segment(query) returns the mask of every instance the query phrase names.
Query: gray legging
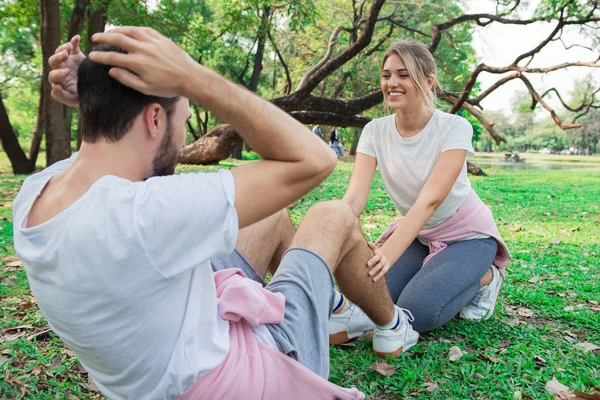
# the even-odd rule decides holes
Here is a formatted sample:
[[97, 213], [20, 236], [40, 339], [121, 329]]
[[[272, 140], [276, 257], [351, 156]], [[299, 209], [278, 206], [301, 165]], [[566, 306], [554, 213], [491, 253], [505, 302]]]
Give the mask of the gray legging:
[[409, 310], [415, 318], [412, 327], [419, 332], [425, 332], [442, 326], [457, 314], [473, 297], [480, 287], [480, 280], [490, 268], [495, 256], [497, 248], [497, 240], [489, 238], [453, 242], [446, 248], [434, 256], [422, 267], [423, 261], [429, 252], [428, 248], [416, 239], [386, 274], [387, 283], [393, 300], [400, 307]]

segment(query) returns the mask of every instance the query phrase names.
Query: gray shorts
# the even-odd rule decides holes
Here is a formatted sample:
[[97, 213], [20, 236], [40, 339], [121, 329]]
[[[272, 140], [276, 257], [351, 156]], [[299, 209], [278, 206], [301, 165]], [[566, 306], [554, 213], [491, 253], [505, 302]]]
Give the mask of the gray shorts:
[[[326, 379], [328, 378], [330, 369], [329, 356], [328, 320], [332, 310], [334, 279], [328, 266], [320, 256], [308, 250], [300, 248], [295, 248], [289, 250], [285, 253], [274, 277], [266, 287], [269, 291], [281, 293], [285, 296], [285, 315], [282, 323], [265, 325], [273, 337], [280, 351], [294, 359], [313, 372]], [[232, 254], [211, 259], [211, 263], [214, 271], [230, 268], [239, 268], [244, 271], [247, 277], [265, 285], [265, 283], [246, 258], [236, 249]]]

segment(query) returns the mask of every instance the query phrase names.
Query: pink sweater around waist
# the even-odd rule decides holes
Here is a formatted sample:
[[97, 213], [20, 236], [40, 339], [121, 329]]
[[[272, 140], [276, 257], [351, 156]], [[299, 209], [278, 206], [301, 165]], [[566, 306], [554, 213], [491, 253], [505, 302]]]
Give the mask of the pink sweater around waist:
[[[487, 235], [495, 239], [498, 243], [498, 247], [494, 263], [498, 268], [503, 277], [505, 274], [505, 267], [510, 262], [511, 256], [506, 245], [501, 238], [491, 212], [488, 208], [472, 189], [464, 202], [453, 216], [441, 224], [431, 229], [424, 229], [419, 232], [419, 236], [429, 242], [430, 253], [424, 260], [423, 265], [429, 261], [433, 256], [447, 247], [448, 243], [469, 238], [479, 234]], [[381, 247], [392, 234], [395, 230], [402, 217], [391, 224], [376, 242], [376, 247]]]
[[221, 400], [298, 399], [364, 399], [364, 394], [355, 389], [344, 389], [327, 381], [284, 354], [257, 341], [251, 327], [259, 324], [280, 323], [284, 316], [285, 297], [281, 294], [268, 291], [256, 282], [246, 278], [241, 269], [227, 269], [215, 273], [214, 277], [217, 290], [219, 315], [230, 322], [230, 350], [225, 360], [216, 368], [206, 375], [201, 377], [177, 399], [182, 400], [217, 399]]

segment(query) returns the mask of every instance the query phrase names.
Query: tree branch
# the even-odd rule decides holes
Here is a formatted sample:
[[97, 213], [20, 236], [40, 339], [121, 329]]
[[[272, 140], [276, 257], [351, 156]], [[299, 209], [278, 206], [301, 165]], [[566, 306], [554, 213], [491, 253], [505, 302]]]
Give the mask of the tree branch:
[[295, 95], [299, 97], [305, 96], [312, 92], [318, 85], [322, 81], [328, 76], [339, 68], [359, 53], [370, 44], [379, 12], [386, 0], [374, 0], [367, 17], [365, 21], [365, 25], [361, 34], [357, 41], [331, 60], [325, 62], [314, 74], [303, 80], [296, 91]]
[[278, 48], [278, 47], [275, 42], [269, 29], [268, 31], [268, 35], [270, 42], [274, 49], [278, 57], [278, 58], [284, 69], [286, 76], [287, 83], [284, 92], [287, 95], [289, 95], [292, 87], [292, 82], [288, 66]]
[[549, 113], [550, 111], [551, 116], [554, 121], [560, 128], [564, 130], [568, 129], [577, 128], [581, 126], [581, 124], [573, 124], [575, 123], [569, 124], [563, 123], [555, 112], [552, 107], [549, 106], [535, 90], [530, 81], [523, 75], [518, 76], [523, 82], [534, 100], [540, 103], [541, 106], [545, 108]]

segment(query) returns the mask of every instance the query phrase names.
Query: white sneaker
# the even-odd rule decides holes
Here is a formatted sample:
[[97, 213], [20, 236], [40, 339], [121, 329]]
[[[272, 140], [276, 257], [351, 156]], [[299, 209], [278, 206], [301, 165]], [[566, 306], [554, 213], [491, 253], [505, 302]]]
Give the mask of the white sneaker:
[[413, 330], [410, 322], [414, 321], [414, 318], [408, 310], [397, 307], [400, 318], [400, 322], [397, 328], [393, 329], [383, 329], [377, 326], [375, 328], [373, 338], [373, 349], [376, 354], [383, 357], [390, 355], [394, 358], [400, 357], [401, 353], [405, 352], [418, 342], [419, 333]]
[[365, 313], [359, 307], [352, 303], [350, 306], [342, 307], [340, 312], [336, 312], [332, 313], [328, 322], [329, 340], [330, 344], [335, 345], [345, 343], [365, 333], [365, 332], [373, 329], [375, 325]]
[[488, 285], [481, 287], [475, 295], [460, 312], [460, 317], [466, 319], [479, 321], [491, 318], [494, 312], [498, 296], [503, 280], [496, 266], [492, 264], [491, 268], [492, 272], [492, 278]]

